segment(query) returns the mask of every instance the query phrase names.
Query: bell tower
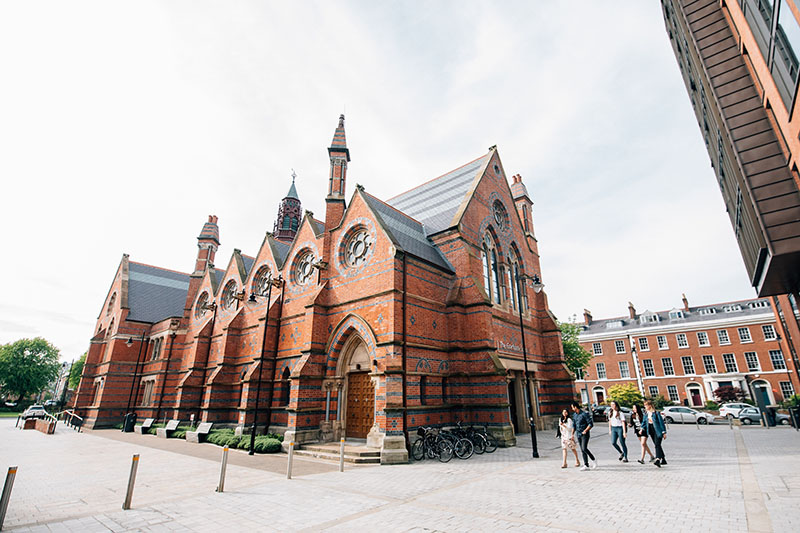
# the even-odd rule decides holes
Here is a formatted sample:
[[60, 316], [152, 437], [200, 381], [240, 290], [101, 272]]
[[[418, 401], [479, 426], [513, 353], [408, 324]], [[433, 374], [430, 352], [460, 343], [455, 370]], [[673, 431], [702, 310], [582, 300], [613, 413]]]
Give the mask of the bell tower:
[[349, 150], [346, 144], [344, 122], [345, 116], [341, 114], [332, 140], [332, 144], [328, 149], [330, 161], [329, 190], [326, 199], [326, 212], [325, 227], [329, 230], [338, 226], [344, 213], [345, 207], [345, 193], [347, 165], [350, 160]]
[[273, 231], [275, 239], [288, 244], [294, 240], [300, 224], [302, 215], [301, 203], [298, 196], [295, 185], [296, 174], [292, 170], [292, 183], [288, 192], [281, 202], [279, 208]]

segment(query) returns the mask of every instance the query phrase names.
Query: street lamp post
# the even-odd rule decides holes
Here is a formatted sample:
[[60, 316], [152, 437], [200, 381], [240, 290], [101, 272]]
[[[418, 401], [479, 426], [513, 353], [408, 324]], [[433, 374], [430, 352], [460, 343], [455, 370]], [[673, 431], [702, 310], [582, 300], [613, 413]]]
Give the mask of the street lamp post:
[[535, 423], [530, 400], [527, 353], [525, 334], [523, 319], [523, 301], [527, 302], [527, 295], [523, 290], [526, 286], [527, 281], [532, 281], [534, 290], [537, 294], [543, 289], [544, 285], [536, 273], [532, 276], [521, 274], [517, 271], [516, 279], [518, 291], [517, 291], [520, 296], [519, 307], [520, 328], [521, 334], [524, 366], [523, 373], [524, 391], [526, 414], [529, 420], [531, 429], [532, 451], [532, 457], [535, 458], [539, 457]]
[[[140, 362], [142, 351], [145, 341], [145, 331], [143, 331], [140, 341], [140, 344], [137, 356], [136, 364], [129, 394], [128, 402], [126, 408], [126, 414], [124, 418], [122, 431], [125, 432], [127, 424], [127, 421], [131, 414], [130, 411], [134, 388], [137, 383]], [[133, 342], [133, 338], [131, 336], [126, 343], [126, 346], [130, 347]], [[137, 388], [137, 396], [138, 394], [138, 386]]]
[[[272, 286], [280, 286], [282, 282], [280, 275], [277, 279], [270, 279], [267, 295], [267, 302], [265, 316], [265, 321], [262, 339], [261, 354], [259, 365], [257, 385], [257, 393], [255, 402], [253, 422], [252, 424], [249, 455], [254, 455], [255, 439], [257, 428], [257, 420], [259, 411], [260, 393], [260, 387], [262, 376], [262, 372], [264, 361], [264, 355], [267, 336], [268, 324], [270, 309]], [[256, 302], [256, 297], [263, 297], [263, 294], [259, 294], [251, 293], [249, 300], [252, 304]]]

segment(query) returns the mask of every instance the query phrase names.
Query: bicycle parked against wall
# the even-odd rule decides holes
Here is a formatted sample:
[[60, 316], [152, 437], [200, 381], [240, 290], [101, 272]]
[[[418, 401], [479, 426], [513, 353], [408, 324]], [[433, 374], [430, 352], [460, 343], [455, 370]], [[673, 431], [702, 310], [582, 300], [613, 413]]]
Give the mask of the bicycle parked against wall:
[[438, 458], [440, 462], [448, 462], [454, 454], [454, 450], [450, 440], [445, 438], [434, 428], [421, 426], [417, 429], [418, 438], [412, 446], [411, 453], [413, 459], [418, 461], [427, 458], [431, 459]]

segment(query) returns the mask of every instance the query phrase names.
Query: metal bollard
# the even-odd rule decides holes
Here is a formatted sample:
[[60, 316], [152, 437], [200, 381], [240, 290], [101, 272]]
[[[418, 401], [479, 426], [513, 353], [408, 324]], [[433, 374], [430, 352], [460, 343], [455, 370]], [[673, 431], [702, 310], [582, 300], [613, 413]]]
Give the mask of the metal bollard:
[[341, 437], [340, 442], [340, 451], [339, 466], [339, 470], [340, 472], [344, 472], [344, 463], [345, 443], [345, 439]]
[[287, 468], [287, 479], [291, 479], [292, 466], [293, 462], [293, 456], [294, 442], [290, 442], [289, 445], [288, 455]]
[[732, 430], [733, 428], [733, 421], [732, 423], [733, 417], [731, 416], [727, 416], [727, 417], [729, 424], [729, 429]]
[[7, 475], [0, 500], [0, 531], [2, 529], [11, 493], [18, 468], [17, 466], [10, 466]]
[[696, 417], [696, 425], [698, 431], [700, 429], [699, 418], [700, 417]]
[[224, 490], [224, 486], [226, 471], [228, 457], [229, 447], [225, 446], [223, 449], [221, 468], [219, 482], [216, 491], [222, 493]]
[[129, 510], [130, 508], [135, 480], [138, 467], [139, 459], [139, 454], [134, 454], [132, 458], [132, 462], [131, 467], [127, 489], [125, 500], [122, 506], [123, 510]]

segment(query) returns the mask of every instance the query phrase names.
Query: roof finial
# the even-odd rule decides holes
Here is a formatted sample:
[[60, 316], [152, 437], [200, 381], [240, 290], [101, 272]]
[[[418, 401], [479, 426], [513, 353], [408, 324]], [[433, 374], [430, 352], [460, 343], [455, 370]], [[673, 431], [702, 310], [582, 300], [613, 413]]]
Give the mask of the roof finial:
[[338, 127], [342, 127], [344, 126], [344, 122], [345, 116], [342, 112], [342, 114], [340, 114], [339, 120]]
[[292, 177], [292, 183], [294, 184], [295, 182], [296, 174], [293, 168], [291, 169], [292, 171], [291, 175]]

